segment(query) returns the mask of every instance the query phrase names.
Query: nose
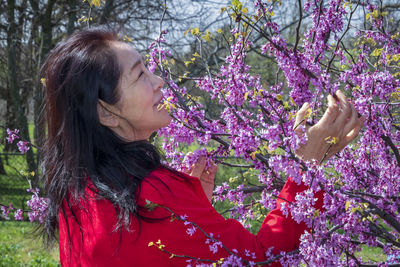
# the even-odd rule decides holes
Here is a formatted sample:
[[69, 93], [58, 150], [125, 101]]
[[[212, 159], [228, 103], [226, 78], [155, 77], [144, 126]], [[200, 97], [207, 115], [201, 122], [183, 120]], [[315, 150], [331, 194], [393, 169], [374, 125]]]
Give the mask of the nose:
[[155, 91], [160, 90], [164, 85], [164, 81], [161, 77], [154, 74], [152, 74], [152, 81], [153, 87]]

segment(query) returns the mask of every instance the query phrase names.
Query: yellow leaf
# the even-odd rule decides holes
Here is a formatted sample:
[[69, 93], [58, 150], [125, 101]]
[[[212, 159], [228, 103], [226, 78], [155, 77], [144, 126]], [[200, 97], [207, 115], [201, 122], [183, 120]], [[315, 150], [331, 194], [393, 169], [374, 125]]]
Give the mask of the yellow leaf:
[[370, 13], [367, 13], [366, 15], [366, 19], [367, 21], [370, 17]]
[[206, 30], [206, 35], [205, 33], [202, 37], [206, 42], [210, 42], [211, 41], [211, 37], [210, 32], [209, 30]]
[[312, 112], [312, 110], [313, 109], [309, 108], [308, 107], [307, 112], [304, 118], [307, 119], [311, 116]]
[[282, 97], [279, 93], [277, 96], [276, 94], [276, 98], [278, 101], [282, 101], [283, 98]]
[[169, 258], [172, 259], [175, 255], [176, 254], [171, 254]]
[[247, 100], [249, 93], [250, 92], [246, 92], [244, 95], [244, 99]]
[[209, 35], [205, 35], [202, 37], [206, 42], [210, 42], [211, 40], [210, 36]]
[[97, 7], [101, 6], [101, 1], [99, 0], [90, 0], [89, 2], [90, 6], [94, 6], [93, 5]]
[[248, 7], [247, 9], [246, 7], [242, 9], [242, 12], [245, 14], [249, 13], [248, 12]]
[[351, 202], [350, 201], [346, 201], [345, 208], [346, 212], [351, 204]]
[[315, 210], [313, 214], [313, 218], [315, 218], [319, 216], [320, 214], [319, 210]]
[[356, 207], [358, 208], [352, 208], [351, 211], [352, 213], [356, 213], [355, 212], [360, 210], [360, 208]]
[[217, 32], [221, 34], [223, 33], [223, 30], [219, 28], [218, 30], [217, 28]]
[[284, 106], [285, 109], [290, 109], [290, 107], [287, 101], [285, 101], [283, 106]]
[[198, 35], [199, 33], [199, 28], [195, 28], [191, 30], [191, 34], [194, 35]]
[[297, 106], [292, 97], [290, 97], [290, 100], [293, 106]]
[[232, 5], [235, 9], [236, 10], [241, 10], [242, 8], [242, 2], [241, 4], [240, 0], [232, 0]]
[[383, 50], [382, 48], [378, 49], [374, 49], [372, 53], [371, 54], [372, 56], [376, 56], [376, 57], [380, 56]]
[[124, 41], [132, 42], [133, 41], [132, 38], [128, 37], [130, 36], [125, 35], [123, 38]]
[[86, 16], [83, 16], [77, 20], [79, 22], [77, 23], [86, 22], [88, 20]]
[[41, 78], [40, 81], [45, 88], [46, 86], [46, 79], [45, 78]]
[[400, 60], [400, 54], [395, 54], [393, 55], [392, 56], [392, 61], [395, 61], [396, 62]]
[[98, 0], [90, 0], [89, 2], [91, 6], [94, 5], [95, 6], [99, 6], [100, 5], [100, 1]]
[[364, 209], [367, 209], [369, 207], [369, 203], [367, 202], [363, 202], [365, 203], [361, 203], [361, 207]]
[[154, 245], [154, 242], [149, 242], [148, 245], [148, 247], [150, 247]]

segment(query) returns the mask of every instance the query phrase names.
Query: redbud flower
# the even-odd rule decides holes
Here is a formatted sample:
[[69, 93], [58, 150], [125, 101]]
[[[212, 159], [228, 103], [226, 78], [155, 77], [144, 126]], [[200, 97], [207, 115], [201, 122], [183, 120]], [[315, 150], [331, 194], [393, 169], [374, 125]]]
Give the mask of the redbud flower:
[[19, 130], [18, 129], [10, 130], [8, 127], [7, 130], [7, 142], [9, 143], [13, 143], [14, 140], [19, 138], [19, 136], [17, 135], [19, 132]]
[[24, 141], [19, 141], [17, 144], [18, 148], [21, 153], [21, 154], [25, 154], [29, 149], [30, 147], [28, 146], [28, 142]]

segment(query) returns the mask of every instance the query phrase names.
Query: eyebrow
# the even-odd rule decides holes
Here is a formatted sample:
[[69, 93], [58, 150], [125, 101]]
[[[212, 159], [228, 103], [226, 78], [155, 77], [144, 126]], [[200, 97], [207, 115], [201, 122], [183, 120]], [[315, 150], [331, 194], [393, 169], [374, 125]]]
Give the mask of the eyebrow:
[[140, 58], [134, 63], [130, 69], [130, 71], [131, 73], [134, 69], [135, 68], [141, 63], [144, 61], [142, 60], [144, 60], [142, 55], [140, 55]]

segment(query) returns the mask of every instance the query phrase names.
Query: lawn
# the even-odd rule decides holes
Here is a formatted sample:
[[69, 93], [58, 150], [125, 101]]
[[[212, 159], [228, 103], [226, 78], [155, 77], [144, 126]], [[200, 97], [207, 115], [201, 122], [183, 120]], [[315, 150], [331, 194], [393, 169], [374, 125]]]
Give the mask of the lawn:
[[0, 267], [35, 266], [47, 267], [54, 266], [60, 266], [58, 251], [58, 246], [50, 250], [43, 249], [42, 242], [39, 238], [34, 238], [33, 232], [36, 226], [28, 222], [0, 221]]

